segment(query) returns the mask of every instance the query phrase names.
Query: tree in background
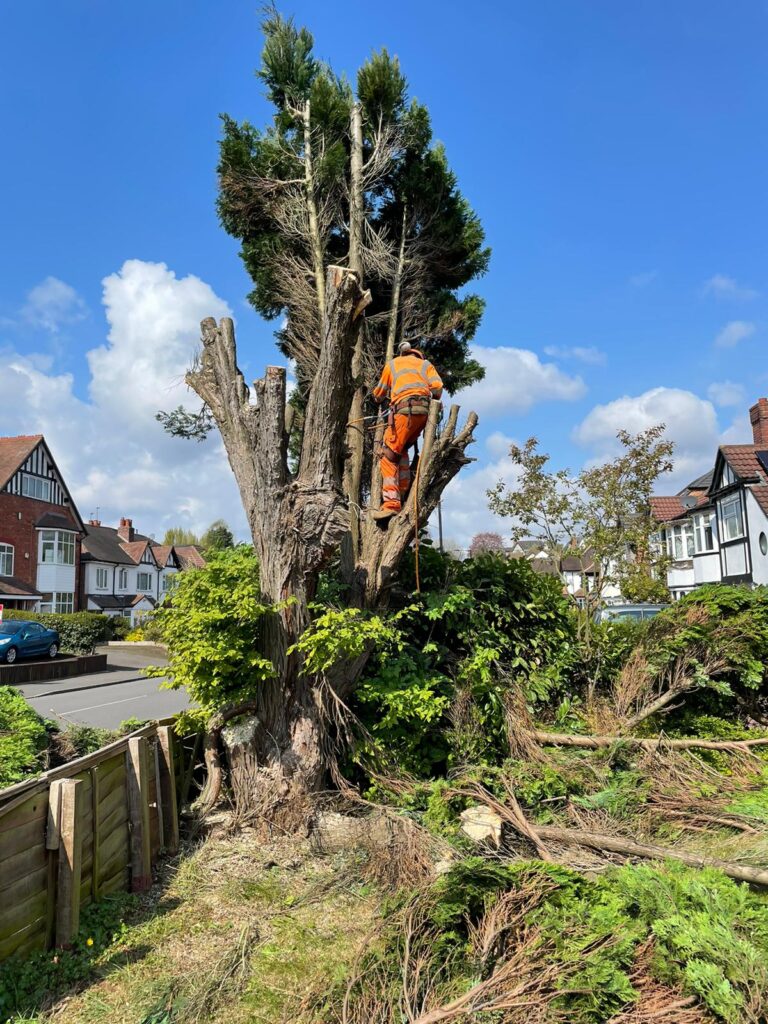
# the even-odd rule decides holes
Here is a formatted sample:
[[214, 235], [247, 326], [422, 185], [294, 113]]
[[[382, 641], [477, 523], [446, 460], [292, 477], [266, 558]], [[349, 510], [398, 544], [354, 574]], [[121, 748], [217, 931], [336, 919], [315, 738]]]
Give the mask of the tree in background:
[[[240, 491], [258, 559], [261, 589], [275, 607], [262, 632], [262, 651], [275, 668], [275, 680], [256, 686], [249, 706], [260, 723], [255, 752], [263, 780], [279, 804], [323, 785], [337, 710], [354, 689], [370, 650], [359, 643], [356, 655], [334, 662], [309, 657], [299, 641], [306, 632], [321, 570], [340, 552], [351, 603], [364, 610], [385, 607], [398, 563], [436, 506], [445, 487], [465, 463], [477, 418], [472, 413], [461, 430], [455, 405], [437, 436], [439, 403], [433, 402], [423, 440], [418, 477], [401, 513], [384, 529], [359, 513], [369, 500], [377, 508], [380, 495], [370, 433], [363, 429], [363, 404], [385, 358], [403, 334], [418, 334], [452, 392], [483, 375], [467, 351], [483, 310], [479, 298], [457, 292], [485, 270], [489, 258], [479, 221], [458, 190], [442, 150], [433, 143], [427, 110], [409, 99], [397, 60], [384, 52], [373, 55], [357, 75], [357, 91], [313, 56], [311, 35], [271, 10], [263, 23], [265, 42], [259, 75], [275, 108], [274, 122], [263, 131], [225, 117], [219, 169], [219, 213], [226, 229], [241, 240], [241, 254], [255, 284], [250, 300], [263, 316], [282, 319], [278, 337], [284, 354], [296, 362], [297, 400], [286, 406], [286, 370], [270, 366], [251, 394], [238, 367], [233, 322], [203, 321], [203, 351], [186, 380], [204, 403], [199, 413], [158, 414], [170, 432], [199, 438], [214, 422], [221, 433]], [[356, 644], [364, 633], [350, 630]]]
[[473, 537], [470, 543], [469, 555], [472, 559], [482, 553], [495, 552], [501, 553], [504, 549], [504, 544], [501, 535], [495, 532], [480, 532]]
[[198, 545], [200, 541], [196, 533], [190, 529], [178, 526], [167, 529], [163, 537], [162, 544], [175, 546], [178, 545]]
[[664, 425], [658, 425], [634, 435], [622, 430], [616, 435], [623, 449], [614, 459], [572, 475], [569, 469], [548, 470], [549, 455], [539, 452], [537, 438], [529, 438], [523, 447], [512, 444], [509, 456], [521, 472], [514, 490], [508, 490], [502, 481], [488, 493], [492, 511], [512, 519], [511, 535], [513, 543], [533, 535], [542, 538], [558, 565], [567, 554], [595, 564], [595, 589], [587, 596], [590, 607], [600, 606], [606, 585], [615, 584], [628, 599], [669, 599], [664, 581], [667, 556], [658, 550], [653, 538], [659, 527], [650, 512], [650, 497], [660, 477], [672, 469], [673, 442], [664, 439]]
[[234, 547], [234, 537], [227, 523], [223, 519], [218, 519], [211, 524], [200, 539], [199, 543], [205, 553], [227, 549]]

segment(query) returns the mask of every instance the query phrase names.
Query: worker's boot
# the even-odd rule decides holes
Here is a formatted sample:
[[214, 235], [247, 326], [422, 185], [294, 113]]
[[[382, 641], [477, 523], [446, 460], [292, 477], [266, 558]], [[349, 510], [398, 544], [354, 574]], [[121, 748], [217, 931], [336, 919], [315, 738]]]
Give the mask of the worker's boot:
[[387, 508], [381, 508], [373, 512], [372, 517], [374, 521], [379, 522], [383, 524], [387, 523], [389, 519], [395, 515], [397, 515], [399, 510], [394, 510]]

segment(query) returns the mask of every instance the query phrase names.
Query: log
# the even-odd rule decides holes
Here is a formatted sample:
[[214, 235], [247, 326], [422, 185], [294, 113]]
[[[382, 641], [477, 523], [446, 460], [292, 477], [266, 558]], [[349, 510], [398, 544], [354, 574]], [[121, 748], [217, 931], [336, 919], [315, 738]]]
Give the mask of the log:
[[592, 848], [602, 852], [614, 852], [628, 856], [659, 860], [672, 859], [697, 868], [716, 868], [732, 878], [755, 885], [768, 886], [768, 870], [702, 856], [661, 846], [642, 844], [619, 837], [582, 831], [578, 831], [550, 826], [534, 826], [534, 830], [542, 839], [565, 844]]
[[539, 730], [532, 730], [525, 733], [541, 745], [568, 746], [589, 749], [606, 748], [618, 743], [651, 751], [660, 747], [679, 750], [694, 749], [704, 749], [734, 752], [748, 752], [754, 747], [768, 745], [768, 737], [761, 737], [753, 740], [733, 741], [715, 741], [692, 738], [674, 739], [664, 737], [644, 738], [611, 735], [589, 736], [553, 733]]

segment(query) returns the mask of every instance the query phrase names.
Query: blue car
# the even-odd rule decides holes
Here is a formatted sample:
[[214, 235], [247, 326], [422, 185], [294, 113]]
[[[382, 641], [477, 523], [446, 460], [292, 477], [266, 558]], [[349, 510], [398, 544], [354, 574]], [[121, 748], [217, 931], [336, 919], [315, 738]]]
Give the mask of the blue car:
[[10, 620], [0, 623], [0, 660], [10, 664], [15, 663], [18, 657], [47, 656], [54, 659], [59, 652], [60, 642], [59, 634], [56, 630], [48, 629], [37, 622], [21, 620]]

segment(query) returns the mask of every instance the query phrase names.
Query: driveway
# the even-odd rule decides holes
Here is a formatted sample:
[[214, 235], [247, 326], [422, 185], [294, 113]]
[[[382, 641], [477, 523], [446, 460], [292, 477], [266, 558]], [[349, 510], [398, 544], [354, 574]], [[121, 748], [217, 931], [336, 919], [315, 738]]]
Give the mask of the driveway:
[[98, 649], [98, 653], [107, 653], [108, 670], [62, 680], [22, 684], [18, 688], [35, 710], [43, 717], [57, 719], [63, 724], [76, 723], [115, 729], [124, 719], [133, 718], [148, 720], [168, 717], [187, 708], [190, 702], [185, 691], [158, 690], [162, 679], [148, 679], [141, 674], [141, 668], [151, 664], [164, 664], [156, 649], [132, 649], [104, 647]]

